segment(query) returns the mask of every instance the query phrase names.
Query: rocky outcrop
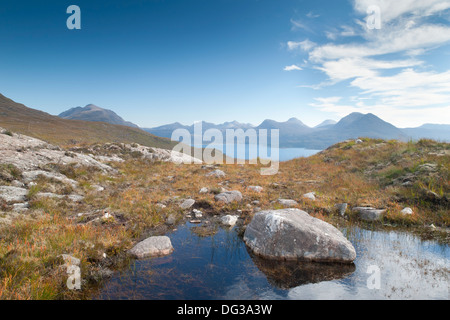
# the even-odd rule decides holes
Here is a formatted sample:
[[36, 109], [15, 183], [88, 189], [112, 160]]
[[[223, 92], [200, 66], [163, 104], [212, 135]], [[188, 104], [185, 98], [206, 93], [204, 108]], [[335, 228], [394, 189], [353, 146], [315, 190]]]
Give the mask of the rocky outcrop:
[[8, 186], [0, 186], [0, 199], [3, 199], [6, 203], [22, 202], [26, 200], [28, 194], [28, 190], [23, 188]]
[[298, 209], [283, 209], [279, 210], [270, 210], [257, 212], [247, 227], [244, 236], [244, 240], [246, 244], [255, 254], [269, 259], [286, 260], [301, 260], [321, 262], [328, 262], [351, 263], [356, 257], [356, 253], [354, 247], [343, 235], [340, 231], [331, 225], [323, 221], [310, 216], [305, 212]]
[[171, 243], [170, 239], [166, 236], [153, 236], [136, 244], [133, 248], [129, 250], [129, 254], [130, 254], [136, 258], [141, 259], [149, 257], [155, 257], [167, 255], [173, 252], [174, 250]]
[[28, 171], [37, 170], [50, 163], [56, 163], [62, 165], [70, 164], [92, 166], [100, 169], [105, 172], [111, 172], [116, 171], [109, 166], [97, 160], [92, 156], [79, 153], [67, 152], [58, 147], [37, 139], [23, 135], [13, 133], [10, 135], [0, 134], [0, 163], [5, 164], [12, 164], [19, 169], [23, 171]]

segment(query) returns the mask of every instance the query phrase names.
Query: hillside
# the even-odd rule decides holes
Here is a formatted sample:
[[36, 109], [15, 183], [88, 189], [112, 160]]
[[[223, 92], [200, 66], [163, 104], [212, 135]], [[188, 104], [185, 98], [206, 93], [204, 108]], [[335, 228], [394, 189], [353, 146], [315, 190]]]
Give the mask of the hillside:
[[[192, 221], [190, 231], [202, 237], [214, 235], [223, 226], [220, 221], [226, 214], [239, 217], [239, 228], [244, 228], [260, 210], [277, 210], [288, 206], [306, 211], [311, 216], [344, 228], [354, 225], [365, 226], [371, 230], [379, 228], [415, 231], [427, 238], [440, 236], [445, 243], [449, 242], [450, 208], [450, 144], [426, 140], [407, 142], [362, 139], [358, 144], [352, 140], [341, 142], [309, 158], [302, 158], [280, 163], [280, 171], [274, 176], [261, 176], [260, 171], [261, 165], [179, 165], [169, 162], [152, 162], [152, 152], [127, 148], [120, 144], [97, 145], [85, 150], [81, 148], [58, 150], [14, 133], [3, 132], [2, 144], [9, 153], [22, 154], [26, 153], [44, 163], [36, 163], [36, 167], [24, 166], [23, 157], [8, 156], [7, 152], [0, 153], [7, 160], [0, 161], [0, 278], [10, 280], [0, 282], [0, 299], [89, 299], [113, 271], [128, 268], [130, 260], [126, 253], [135, 243], [151, 234], [163, 235]], [[65, 285], [68, 274], [60, 267], [63, 263], [61, 254], [69, 254], [80, 260], [85, 281], [82, 291], [68, 290]], [[215, 197], [224, 189], [242, 193], [241, 200], [224, 204]], [[382, 213], [378, 219], [368, 221], [353, 209], [369, 206]], [[72, 159], [81, 165], [59, 162], [35, 155], [44, 153]], [[30, 146], [27, 150], [15, 148], [10, 142], [15, 139]], [[341, 213], [335, 206], [344, 203], [347, 207]], [[92, 157], [106, 161], [101, 166]]]
[[68, 120], [53, 116], [44, 112], [26, 107], [22, 104], [13, 101], [0, 94], [0, 126], [11, 131], [23, 134], [43, 140], [53, 144], [62, 145], [88, 144], [114, 142], [133, 143], [137, 143], [145, 146], [163, 148], [167, 149], [171, 148], [176, 144], [168, 139], [155, 136], [137, 128], [100, 122], [94, 122], [75, 120]]
[[136, 124], [126, 121], [111, 110], [105, 109], [92, 104], [89, 104], [83, 108], [81, 107], [72, 108], [66, 111], [59, 114], [58, 117], [71, 120], [78, 120], [98, 122], [106, 122], [106, 123], [122, 125], [137, 128], [139, 127]]

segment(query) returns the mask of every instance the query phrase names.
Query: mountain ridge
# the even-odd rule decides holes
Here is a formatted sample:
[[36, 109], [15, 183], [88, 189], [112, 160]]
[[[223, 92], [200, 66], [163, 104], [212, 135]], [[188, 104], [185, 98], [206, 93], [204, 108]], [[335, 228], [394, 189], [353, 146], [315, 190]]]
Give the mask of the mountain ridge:
[[89, 104], [84, 107], [75, 107], [67, 110], [59, 114], [58, 117], [71, 120], [78, 120], [98, 122], [104, 122], [112, 124], [122, 125], [131, 127], [138, 128], [138, 126], [132, 122], [126, 121], [112, 110], [99, 107], [93, 104]]

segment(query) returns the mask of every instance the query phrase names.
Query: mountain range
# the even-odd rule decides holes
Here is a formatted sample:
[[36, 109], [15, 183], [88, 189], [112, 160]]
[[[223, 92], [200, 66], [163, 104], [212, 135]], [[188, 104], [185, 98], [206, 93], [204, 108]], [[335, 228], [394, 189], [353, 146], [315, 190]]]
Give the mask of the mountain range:
[[[279, 129], [281, 147], [298, 147], [310, 149], [323, 149], [338, 142], [348, 139], [355, 139], [359, 137], [363, 137], [378, 138], [387, 140], [394, 139], [405, 141], [412, 139], [428, 138], [440, 141], [450, 141], [450, 125], [445, 125], [427, 124], [420, 127], [401, 129], [383, 120], [371, 113], [365, 114], [355, 112], [348, 115], [337, 122], [332, 120], [327, 120], [314, 127], [309, 127], [297, 118], [292, 118], [284, 122], [279, 122], [269, 119], [264, 120], [260, 125], [256, 126], [249, 124], [241, 124], [236, 121], [216, 125], [206, 122], [202, 122], [202, 126], [203, 132], [208, 129], [213, 128], [218, 129], [224, 133], [227, 128], [246, 130], [250, 128], [259, 129]], [[144, 128], [144, 130], [158, 136], [170, 138], [174, 129], [187, 129], [192, 135], [194, 132], [194, 125], [186, 126], [177, 122], [170, 124], [152, 128]]]
[[98, 122], [64, 119], [35, 109], [29, 108], [22, 104], [16, 102], [0, 94], [0, 127], [15, 132], [43, 140], [53, 144], [61, 145], [87, 144], [112, 142], [127, 143], [137, 143], [145, 146], [170, 149], [177, 144], [169, 139], [155, 136], [138, 128], [104, 122]]
[[[171, 138], [173, 131], [177, 129], [185, 129], [194, 135], [194, 125], [184, 125], [178, 122], [152, 128], [140, 128], [135, 124], [125, 120], [111, 110], [105, 109], [92, 104], [82, 107], [73, 108], [61, 113], [57, 118], [41, 111], [30, 109], [0, 95], [0, 125], [8, 129], [8, 124], [13, 124], [12, 129], [21, 129], [24, 134], [41, 133], [40, 139], [45, 131], [45, 137], [52, 139], [62, 138], [72, 136], [67, 132], [72, 132], [76, 136], [74, 131], [83, 130], [77, 135], [84, 137], [82, 141], [103, 139], [103, 140], [135, 142], [145, 145], [170, 147], [175, 144], [164, 138]], [[426, 124], [416, 128], [398, 128], [371, 113], [365, 114], [355, 112], [344, 117], [337, 122], [333, 120], [326, 120], [314, 127], [310, 127], [295, 117], [283, 122], [267, 119], [257, 126], [251, 124], [234, 121], [217, 124], [201, 121], [203, 133], [209, 129], [218, 129], [225, 135], [225, 129], [268, 129], [279, 129], [280, 147], [297, 147], [309, 149], [324, 149], [331, 145], [344, 140], [362, 137], [378, 138], [387, 140], [394, 139], [405, 141], [412, 139], [428, 138], [440, 141], [450, 141], [450, 125], [444, 124]], [[38, 129], [30, 130], [30, 125], [36, 127], [37, 123], [41, 123]], [[5, 115], [9, 115], [9, 119], [4, 119]], [[47, 121], [50, 125], [43, 125]]]

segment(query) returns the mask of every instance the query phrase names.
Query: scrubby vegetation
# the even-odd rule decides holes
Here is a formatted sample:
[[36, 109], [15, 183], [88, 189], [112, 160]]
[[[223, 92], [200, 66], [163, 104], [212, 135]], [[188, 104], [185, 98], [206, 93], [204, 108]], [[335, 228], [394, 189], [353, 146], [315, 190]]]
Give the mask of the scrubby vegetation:
[[[369, 206], [388, 210], [382, 220], [369, 223], [373, 225], [428, 229], [431, 224], [443, 231], [448, 230], [450, 219], [449, 195], [450, 145], [428, 140], [405, 143], [362, 138], [362, 144], [351, 141], [342, 142], [314, 156], [281, 163], [279, 173], [272, 176], [260, 176], [260, 165], [219, 165], [212, 168], [199, 165], [178, 165], [141, 159], [138, 154], [126, 154], [126, 161], [109, 163], [119, 173], [113, 174], [89, 167], [56, 164], [50, 165], [53, 169], [78, 182], [78, 191], [84, 195], [84, 201], [71, 202], [67, 198], [37, 197], [38, 192], [53, 192], [63, 196], [73, 192], [73, 186], [41, 177], [29, 190], [28, 197], [30, 207], [26, 214], [13, 214], [11, 206], [2, 202], [0, 217], [0, 299], [87, 299], [107, 272], [129, 262], [126, 251], [137, 241], [151, 234], [162, 234], [173, 225], [166, 223], [169, 217], [177, 223], [187, 220], [192, 208], [185, 211], [179, 207], [180, 201], [190, 197], [196, 201], [193, 207], [203, 212], [203, 219], [211, 219], [222, 214], [238, 214], [246, 224], [257, 210], [282, 208], [277, 199], [295, 199], [298, 203], [297, 207], [319, 218], [337, 225], [360, 222], [351, 208], [357, 206]], [[69, 254], [80, 259], [84, 291], [69, 291], [66, 286], [67, 274], [60, 259], [60, 254]], [[214, 196], [223, 189], [240, 191], [244, 198], [241, 202], [222, 204], [214, 200]], [[0, 185], [9, 185], [12, 180], [20, 177], [21, 172], [12, 166], [0, 165]], [[214, 225], [192, 229], [197, 235], [208, 236], [218, 231]], [[335, 203], [348, 203], [346, 215], [342, 218], [334, 208]], [[220, 178], [207, 176], [208, 171], [219, 168], [227, 174]], [[307, 192], [315, 192], [316, 200], [301, 198]], [[401, 214], [401, 209], [409, 206], [414, 212], [410, 215]], [[262, 192], [251, 191], [247, 186], [262, 186]], [[9, 218], [10, 222], [2, 224], [2, 215]], [[208, 192], [200, 193], [200, 188], [208, 188]]]

